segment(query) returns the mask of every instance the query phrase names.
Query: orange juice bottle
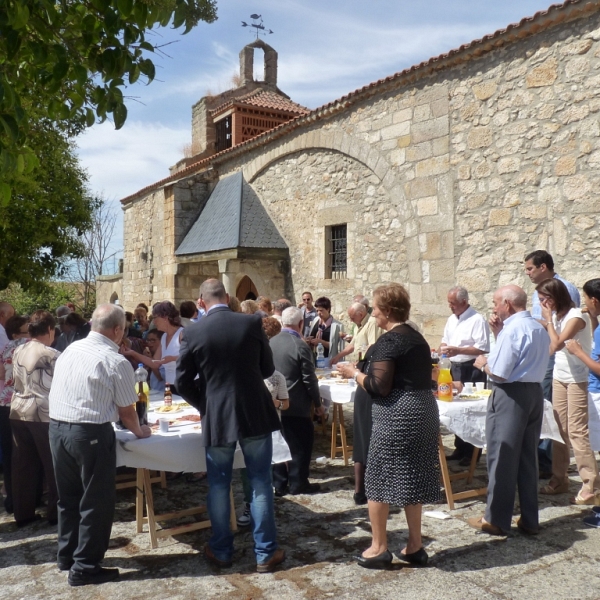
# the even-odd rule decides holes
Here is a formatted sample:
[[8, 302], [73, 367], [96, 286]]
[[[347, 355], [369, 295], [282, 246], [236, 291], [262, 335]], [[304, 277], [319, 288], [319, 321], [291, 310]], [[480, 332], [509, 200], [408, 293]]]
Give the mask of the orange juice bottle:
[[452, 377], [450, 368], [451, 366], [449, 359], [443, 354], [438, 365], [439, 369], [438, 382], [438, 400], [443, 401], [450, 402], [453, 400], [452, 381]]

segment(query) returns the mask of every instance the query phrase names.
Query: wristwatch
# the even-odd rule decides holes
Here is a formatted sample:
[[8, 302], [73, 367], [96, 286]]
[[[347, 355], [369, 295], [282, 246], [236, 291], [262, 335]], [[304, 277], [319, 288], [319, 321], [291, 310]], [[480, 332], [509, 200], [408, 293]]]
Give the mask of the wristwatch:
[[282, 409], [282, 408], [284, 404], [285, 403], [281, 400], [279, 400], [279, 404], [278, 408], [281, 409]]

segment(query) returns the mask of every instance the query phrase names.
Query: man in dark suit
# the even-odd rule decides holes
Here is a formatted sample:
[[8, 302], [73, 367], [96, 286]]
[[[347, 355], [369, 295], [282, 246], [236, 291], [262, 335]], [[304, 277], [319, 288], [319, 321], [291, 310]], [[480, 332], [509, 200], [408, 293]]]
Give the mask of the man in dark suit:
[[205, 549], [205, 557], [219, 567], [231, 567], [233, 551], [233, 536], [230, 529], [230, 489], [235, 448], [238, 441], [244, 456], [248, 478], [252, 489], [251, 513], [258, 572], [269, 572], [285, 559], [285, 552], [277, 547], [271, 470], [272, 452], [272, 432], [280, 429], [280, 423], [270, 394], [264, 382], [274, 371], [272, 354], [259, 316], [236, 313], [228, 309], [229, 296], [220, 280], [209, 279], [200, 286], [200, 301], [207, 315], [184, 331], [177, 366], [176, 386], [179, 393], [201, 412], [203, 442], [206, 449], [207, 470], [209, 487], [208, 510], [213, 533]]
[[311, 406], [315, 406], [317, 415], [323, 414], [312, 352], [308, 345], [301, 337], [304, 320], [303, 310], [295, 307], [289, 307], [282, 312], [282, 332], [270, 340], [276, 370], [282, 373], [286, 379], [289, 396], [289, 409], [282, 413], [281, 420], [284, 438], [289, 445], [292, 461], [285, 464], [274, 465], [274, 473], [275, 495], [282, 496], [287, 493], [288, 487], [291, 494], [310, 494], [320, 491], [319, 483], [311, 484], [308, 479], [314, 436], [314, 428], [311, 416]]

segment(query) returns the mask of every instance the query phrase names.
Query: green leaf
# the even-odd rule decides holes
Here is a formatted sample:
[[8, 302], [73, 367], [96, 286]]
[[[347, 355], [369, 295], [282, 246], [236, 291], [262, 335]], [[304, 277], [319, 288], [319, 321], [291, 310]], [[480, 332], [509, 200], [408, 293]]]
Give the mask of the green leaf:
[[145, 50], [147, 50], [151, 52], [154, 52], [154, 46], [148, 42], [146, 40], [139, 45], [139, 47]]
[[135, 4], [133, 10], [133, 14], [135, 21], [137, 25], [140, 29], [145, 29], [147, 25], [148, 17], [148, 7], [146, 3], [137, 1]]
[[117, 6], [119, 11], [123, 17], [128, 18], [131, 14], [133, 10], [133, 0], [117, 0]]
[[139, 78], [141, 72], [138, 64], [134, 64], [130, 70], [129, 73], [129, 82], [130, 84], [134, 84]]
[[148, 77], [148, 84], [154, 79], [155, 75], [155, 67], [153, 63], [150, 59], [144, 59], [139, 62], [141, 72]]
[[114, 120], [115, 124], [115, 129], [120, 129], [124, 124], [127, 117], [127, 109], [124, 103], [118, 103], [115, 107], [113, 111]]
[[91, 127], [95, 122], [95, 115], [92, 109], [88, 108], [86, 110], [86, 123], [87, 127]]
[[11, 115], [7, 114], [2, 114], [0, 117], [0, 122], [3, 126], [6, 133], [12, 140], [14, 142], [18, 141], [19, 133], [19, 129], [16, 120]]
[[17, 157], [17, 173], [21, 175], [24, 171], [25, 167], [25, 159], [23, 154], [19, 154]]
[[83, 86], [86, 82], [88, 78], [88, 70], [82, 65], [74, 65], [72, 69], [72, 74], [75, 79], [79, 85]]
[[69, 67], [69, 63], [63, 60], [61, 60], [54, 65], [52, 72], [53, 78], [57, 81], [62, 81], [68, 73]]
[[9, 205], [11, 197], [11, 188], [9, 184], [0, 182], [0, 207], [6, 207]]

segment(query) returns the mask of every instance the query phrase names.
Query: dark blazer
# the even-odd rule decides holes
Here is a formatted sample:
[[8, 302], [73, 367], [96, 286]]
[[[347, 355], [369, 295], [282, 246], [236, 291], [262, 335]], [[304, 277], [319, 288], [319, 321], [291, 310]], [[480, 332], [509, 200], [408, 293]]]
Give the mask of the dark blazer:
[[222, 446], [243, 438], [264, 435], [280, 429], [280, 422], [270, 394], [264, 382], [275, 370], [271, 351], [259, 317], [233, 312], [225, 307], [216, 307], [198, 322], [184, 329], [177, 366], [175, 385], [178, 393], [199, 410], [202, 416], [202, 433], [204, 446]]
[[313, 353], [305, 341], [289, 333], [283, 331], [269, 341], [272, 351], [276, 370], [282, 373], [286, 379], [290, 402], [289, 408], [282, 412], [282, 417], [310, 417], [310, 411], [312, 403], [317, 408], [321, 403], [318, 382], [313, 361]]

